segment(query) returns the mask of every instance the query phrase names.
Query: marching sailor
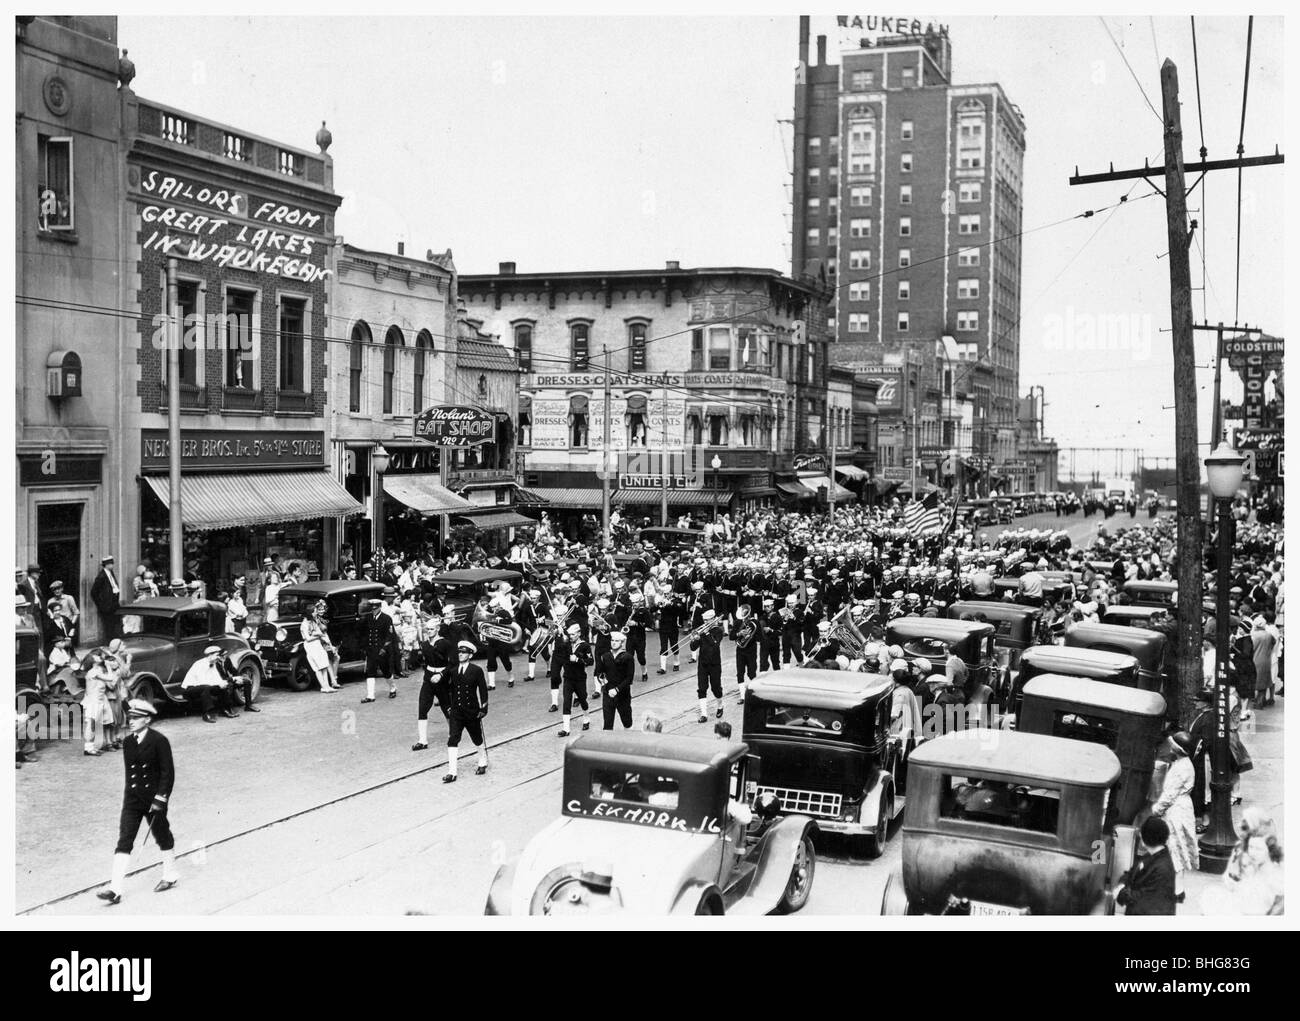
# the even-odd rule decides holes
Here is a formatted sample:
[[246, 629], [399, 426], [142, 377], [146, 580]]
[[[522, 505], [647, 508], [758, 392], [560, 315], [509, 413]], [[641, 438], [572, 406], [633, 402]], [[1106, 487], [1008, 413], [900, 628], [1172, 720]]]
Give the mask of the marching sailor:
[[721, 679], [721, 655], [720, 650], [722, 623], [713, 609], [704, 611], [702, 623], [704, 630], [696, 634], [690, 642], [690, 648], [698, 652], [697, 695], [699, 706], [699, 723], [707, 722], [708, 696], [710, 692], [718, 701], [715, 717], [721, 718], [723, 714], [722, 700], [723, 694]]
[[605, 653], [602, 674], [602, 692], [603, 730], [612, 730], [616, 713], [625, 730], [632, 727], [631, 687], [633, 680], [633, 656], [625, 649], [626, 636], [623, 632], [614, 630], [609, 633], [610, 650]]
[[588, 731], [590, 724], [586, 717], [588, 706], [586, 669], [593, 661], [592, 646], [581, 639], [581, 624], [574, 622], [569, 625], [566, 632], [560, 633], [555, 639], [552, 663], [552, 684], [562, 677], [563, 693], [563, 707], [562, 726], [558, 736], [562, 738], [569, 736], [573, 702], [577, 702], [582, 711], [582, 729]]
[[732, 634], [736, 649], [736, 664], [738, 688], [738, 703], [743, 704], [747, 689], [746, 674], [749, 681], [754, 681], [757, 672], [759, 637], [759, 626], [748, 603], [742, 602], [737, 607]]
[[488, 689], [483, 670], [471, 661], [477, 647], [471, 641], [461, 640], [457, 648], [459, 664], [451, 669], [451, 675], [448, 679], [448, 772], [442, 779], [445, 784], [457, 781], [458, 746], [463, 733], [467, 733], [478, 750], [478, 763], [474, 773], [481, 776], [487, 772], [488, 759], [482, 724], [488, 708]]

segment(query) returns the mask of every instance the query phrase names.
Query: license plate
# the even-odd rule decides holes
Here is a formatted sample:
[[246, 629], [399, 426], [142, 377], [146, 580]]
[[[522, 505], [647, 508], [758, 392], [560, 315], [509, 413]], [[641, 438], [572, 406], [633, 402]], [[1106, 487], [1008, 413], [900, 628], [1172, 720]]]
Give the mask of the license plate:
[[1014, 916], [1024, 914], [1025, 910], [987, 902], [972, 900], [968, 902], [970, 915]]
[[257, 644], [258, 648], [270, 648], [274, 647], [274, 640], [265, 639], [263, 640], [259, 640]]

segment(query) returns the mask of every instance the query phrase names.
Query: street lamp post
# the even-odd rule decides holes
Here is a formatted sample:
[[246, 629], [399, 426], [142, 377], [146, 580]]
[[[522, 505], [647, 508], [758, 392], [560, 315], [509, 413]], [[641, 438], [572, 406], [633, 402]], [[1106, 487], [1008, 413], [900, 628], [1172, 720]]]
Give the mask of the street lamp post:
[[374, 480], [372, 487], [372, 559], [377, 551], [382, 548], [384, 537], [383, 476], [390, 463], [390, 456], [385, 447], [380, 443], [373, 448], [370, 455], [370, 462]]
[[718, 503], [719, 471], [722, 465], [720, 457], [715, 453], [711, 462], [711, 467], [714, 473], [713, 486], [713, 522], [716, 527], [718, 519]]
[[1230, 660], [1229, 607], [1230, 572], [1232, 551], [1231, 538], [1231, 501], [1241, 484], [1244, 459], [1224, 441], [1205, 460], [1211, 495], [1217, 507], [1218, 530], [1216, 598], [1216, 616], [1215, 725], [1211, 746], [1211, 805], [1209, 828], [1199, 841], [1201, 870], [1223, 874], [1236, 841], [1231, 806], [1228, 669]]

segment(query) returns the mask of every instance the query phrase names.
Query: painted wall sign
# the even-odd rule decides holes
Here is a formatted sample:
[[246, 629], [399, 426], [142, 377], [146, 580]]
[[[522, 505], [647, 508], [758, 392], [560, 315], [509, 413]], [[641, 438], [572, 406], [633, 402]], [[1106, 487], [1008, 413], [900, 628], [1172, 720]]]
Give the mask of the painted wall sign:
[[[570, 393], [563, 391], [532, 393], [532, 420], [531, 449], [536, 450], [604, 449], [604, 393], [600, 390], [585, 394], [587, 405], [585, 411], [575, 411]], [[610, 448], [617, 451], [643, 445], [652, 450], [666, 446], [670, 450], [682, 450], [684, 442], [685, 399], [670, 396], [666, 403], [667, 423], [665, 436], [665, 401], [652, 392], [637, 391], [638, 395], [646, 398], [646, 412], [632, 416], [628, 414], [628, 393], [615, 393], [611, 395]], [[635, 432], [635, 443], [630, 442], [629, 432]], [[585, 422], [575, 419], [578, 414], [585, 415]]]
[[496, 419], [494, 415], [473, 407], [449, 406], [442, 405], [429, 408], [416, 415], [413, 422], [413, 434], [440, 446], [457, 447], [469, 447], [491, 442], [495, 439]]
[[[325, 441], [323, 431], [231, 430], [193, 430], [185, 429], [181, 441], [181, 462], [183, 470], [249, 469], [254, 468], [313, 469], [323, 467], [325, 460]], [[166, 429], [143, 429], [141, 436], [141, 466], [143, 472], [154, 473], [168, 470], [169, 440]]]

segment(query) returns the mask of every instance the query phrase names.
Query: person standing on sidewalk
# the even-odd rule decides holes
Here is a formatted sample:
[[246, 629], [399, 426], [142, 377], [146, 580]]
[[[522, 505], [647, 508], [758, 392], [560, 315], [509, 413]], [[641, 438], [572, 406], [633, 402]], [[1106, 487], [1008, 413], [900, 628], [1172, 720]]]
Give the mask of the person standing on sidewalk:
[[1180, 903], [1184, 897], [1184, 874], [1199, 869], [1199, 849], [1196, 831], [1196, 816], [1190, 795], [1195, 785], [1195, 776], [1190, 754], [1194, 750], [1192, 737], [1183, 730], [1170, 736], [1167, 743], [1174, 757], [1165, 776], [1160, 795], [1152, 806], [1152, 815], [1163, 819], [1169, 828], [1169, 851], [1174, 865], [1176, 900]]
[[142, 821], [146, 821], [155, 838], [163, 859], [163, 874], [153, 891], [164, 892], [176, 886], [179, 880], [176, 869], [173, 838], [168, 819], [169, 800], [174, 786], [174, 764], [169, 740], [149, 727], [157, 711], [149, 702], [133, 698], [128, 705], [128, 723], [132, 733], [124, 740], [123, 757], [125, 772], [124, 798], [120, 816], [118, 842], [115, 849], [109, 888], [98, 893], [97, 897], [112, 906], [121, 902], [131, 852]]
[[1143, 823], [1140, 830], [1140, 840], [1143, 853], [1128, 872], [1122, 877], [1116, 895], [1116, 903], [1125, 907], [1125, 915], [1176, 915], [1175, 869], [1167, 846], [1170, 834], [1169, 826], [1163, 819], [1151, 815]]
[[101, 567], [90, 590], [91, 600], [95, 604], [101, 620], [105, 644], [121, 636], [121, 623], [117, 611], [121, 604], [121, 590], [115, 575], [114, 556], [108, 555], [101, 558]]

